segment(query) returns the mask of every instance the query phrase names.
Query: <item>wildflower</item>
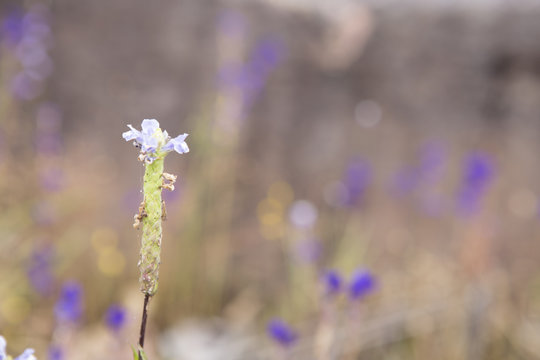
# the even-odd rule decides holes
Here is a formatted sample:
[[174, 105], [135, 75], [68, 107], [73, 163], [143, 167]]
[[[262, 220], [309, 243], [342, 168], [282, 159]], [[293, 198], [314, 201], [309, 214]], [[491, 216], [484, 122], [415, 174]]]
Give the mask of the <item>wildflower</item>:
[[118, 305], [111, 305], [107, 311], [105, 318], [106, 325], [113, 331], [117, 332], [125, 325], [126, 319], [126, 310], [122, 307]]
[[368, 294], [372, 292], [375, 288], [376, 283], [374, 277], [369, 271], [365, 270], [356, 270], [353, 275], [349, 287], [349, 298], [352, 300], [358, 300], [364, 298]]
[[[37, 358], [33, 355], [34, 353], [34, 349], [29, 348], [25, 350], [24, 350], [22, 354], [15, 358], [14, 360], [37, 360]], [[2, 336], [0, 336], [0, 360], [7, 360], [12, 358], [7, 356], [6, 349], [7, 344], [5, 338]]]
[[458, 196], [458, 208], [464, 215], [470, 215], [478, 210], [479, 204], [482, 197], [485, 193], [492, 180], [494, 172], [494, 166], [492, 160], [487, 154], [481, 153], [472, 153], [465, 159], [464, 170], [464, 174], [460, 190]]
[[47, 247], [40, 249], [36, 249], [32, 255], [27, 274], [31, 284], [37, 292], [43, 295], [47, 295], [51, 292], [54, 280], [54, 277], [51, 270], [51, 265], [53, 253], [53, 249], [49, 247]]
[[164, 173], [164, 158], [170, 151], [175, 151], [181, 154], [189, 152], [189, 148], [185, 141], [188, 134], [183, 134], [171, 139], [166, 131], [161, 130], [158, 120], [152, 119], [142, 120], [141, 131], [128, 124], [130, 130], [121, 134], [126, 141], [134, 141], [135, 145], [140, 148], [139, 160], [143, 161], [146, 167], [143, 184], [143, 201], [139, 207], [139, 211], [134, 218], [134, 227], [138, 228], [142, 224], [143, 230], [139, 265], [141, 290], [146, 296], [153, 296], [157, 290], [160, 259], [162, 231], [161, 222], [165, 215], [164, 206], [162, 199], [162, 189], [173, 190], [176, 176]]
[[82, 314], [82, 299], [83, 291], [81, 285], [76, 282], [71, 281], [65, 283], [62, 288], [60, 297], [54, 308], [56, 317], [58, 322], [62, 322], [73, 323], [78, 321]]
[[371, 180], [371, 169], [369, 163], [361, 160], [354, 160], [349, 165], [345, 173], [344, 184], [346, 190], [346, 194], [343, 205], [348, 206], [352, 206], [357, 205], [362, 202], [365, 191]]
[[279, 319], [275, 319], [270, 321], [267, 327], [267, 330], [270, 337], [282, 346], [287, 347], [293, 345], [296, 341], [298, 337], [297, 333], [287, 324], [283, 321]]
[[342, 290], [343, 286], [343, 281], [340, 274], [334, 270], [327, 270], [322, 277], [322, 283], [323, 281], [325, 295], [329, 296], [333, 296], [338, 294]]
[[184, 141], [189, 134], [183, 134], [171, 139], [166, 131], [162, 131], [158, 121], [154, 119], [144, 119], [141, 125], [142, 129], [140, 132], [131, 125], [127, 125], [131, 130], [127, 131], [122, 134], [123, 138], [127, 141], [134, 140], [135, 145], [141, 148], [141, 160], [151, 163], [156, 159], [163, 156], [167, 153], [173, 150], [181, 154], [189, 152], [189, 148]]
[[48, 360], [61, 360], [65, 357], [64, 356], [63, 350], [58, 346], [54, 345], [50, 347], [48, 351]]

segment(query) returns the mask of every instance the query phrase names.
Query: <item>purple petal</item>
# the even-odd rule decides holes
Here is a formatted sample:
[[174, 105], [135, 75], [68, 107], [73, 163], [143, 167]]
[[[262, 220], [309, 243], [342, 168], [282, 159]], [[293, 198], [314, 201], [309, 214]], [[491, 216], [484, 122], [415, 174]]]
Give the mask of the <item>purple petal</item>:
[[158, 121], [155, 119], [144, 119], [141, 126], [142, 128], [142, 132], [148, 134], [153, 134], [159, 127], [160, 126]]
[[122, 136], [126, 141], [130, 141], [135, 139], [136, 141], [141, 142], [142, 140], [142, 136], [141, 132], [134, 128], [129, 124], [130, 125], [126, 125], [132, 130], [123, 133]]
[[289, 347], [295, 343], [298, 337], [297, 333], [286, 323], [279, 319], [275, 319], [270, 321], [267, 327], [267, 331], [270, 337], [281, 345], [285, 347]]
[[183, 141], [187, 138], [188, 134], [184, 133], [184, 134], [180, 135], [173, 139], [169, 140], [169, 142], [162, 147], [162, 150], [166, 151], [170, 151], [174, 149], [176, 151], [181, 154], [189, 152], [189, 148], [187, 144]]

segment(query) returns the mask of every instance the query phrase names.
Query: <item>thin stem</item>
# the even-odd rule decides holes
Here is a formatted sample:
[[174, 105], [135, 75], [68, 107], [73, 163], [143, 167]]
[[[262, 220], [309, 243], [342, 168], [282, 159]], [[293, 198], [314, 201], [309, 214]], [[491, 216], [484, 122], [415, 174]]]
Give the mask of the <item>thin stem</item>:
[[[141, 324], [140, 330], [139, 345], [141, 349], [144, 347], [144, 343], [146, 327], [147, 319], [147, 312], [148, 314], [147, 308], [150, 297], [150, 295], [149, 294], [145, 294], [143, 310]], [[141, 355], [139, 351], [139, 360], [141, 357]]]

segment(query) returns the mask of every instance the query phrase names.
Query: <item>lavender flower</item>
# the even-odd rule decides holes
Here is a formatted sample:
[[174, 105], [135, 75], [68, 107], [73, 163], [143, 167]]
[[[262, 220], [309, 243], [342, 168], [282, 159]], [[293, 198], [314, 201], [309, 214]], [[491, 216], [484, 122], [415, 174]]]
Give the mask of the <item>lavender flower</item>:
[[51, 269], [51, 259], [53, 255], [52, 249], [48, 247], [37, 250], [33, 253], [27, 274], [31, 284], [37, 292], [42, 295], [46, 295], [50, 294], [53, 285], [54, 279]]
[[62, 288], [60, 297], [54, 308], [57, 321], [64, 323], [74, 323], [78, 321], [82, 314], [82, 302], [83, 290], [80, 284], [73, 281], [69, 281], [64, 284]]
[[[37, 358], [32, 354], [34, 354], [34, 350], [30, 348], [29, 348], [25, 350], [24, 350], [22, 354], [14, 359], [15, 360], [37, 360]], [[5, 338], [2, 336], [0, 336], [0, 360], [5, 360], [10, 359], [12, 358], [8, 356], [6, 352], [6, 348], [7, 344]]]
[[363, 298], [374, 290], [376, 284], [375, 280], [373, 276], [369, 271], [365, 270], [356, 270], [353, 275], [349, 287], [349, 298], [352, 300], [358, 300]]
[[371, 169], [369, 163], [362, 160], [352, 160], [345, 173], [344, 184], [346, 190], [346, 194], [343, 205], [348, 206], [355, 206], [362, 202], [365, 191], [371, 180]]
[[343, 286], [343, 281], [341, 275], [337, 271], [333, 270], [327, 270], [323, 275], [321, 280], [324, 286], [324, 291], [325, 295], [330, 296], [334, 296], [338, 294], [342, 290]]
[[485, 193], [493, 178], [494, 170], [494, 165], [492, 160], [487, 154], [478, 152], [470, 154], [465, 160], [464, 167], [464, 173], [460, 190], [458, 194], [458, 210], [465, 215], [471, 215], [478, 210], [479, 204], [482, 197]]
[[62, 349], [58, 346], [53, 345], [53, 346], [50, 347], [48, 351], [48, 360], [61, 360], [65, 357], [64, 356]]
[[126, 309], [118, 305], [111, 305], [107, 311], [105, 316], [105, 320], [107, 327], [116, 332], [120, 331], [125, 324], [126, 320]]
[[142, 123], [142, 132], [136, 129], [131, 125], [127, 125], [131, 130], [123, 133], [122, 136], [126, 141], [134, 140], [135, 145], [141, 147], [141, 160], [145, 160], [147, 163], [151, 163], [157, 158], [173, 150], [181, 154], [189, 152], [189, 147], [184, 141], [189, 134], [183, 134], [171, 139], [166, 131], [161, 131], [160, 126], [158, 121], [154, 119], [145, 119]]
[[270, 337], [279, 344], [284, 347], [288, 347], [294, 344], [298, 337], [297, 333], [287, 324], [283, 321], [279, 319], [274, 319], [268, 323], [267, 330]]
[[3, 19], [1, 32], [2, 36], [5, 40], [8, 47], [13, 47], [19, 42], [23, 35], [23, 16], [22, 12], [18, 9], [13, 10]]

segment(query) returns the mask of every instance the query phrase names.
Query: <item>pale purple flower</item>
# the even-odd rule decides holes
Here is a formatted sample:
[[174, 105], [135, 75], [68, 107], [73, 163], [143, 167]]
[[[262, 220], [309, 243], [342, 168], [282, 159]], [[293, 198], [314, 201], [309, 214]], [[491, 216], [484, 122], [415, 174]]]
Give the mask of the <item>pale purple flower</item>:
[[76, 323], [81, 318], [83, 310], [82, 311], [83, 303], [83, 291], [82, 286], [78, 283], [73, 281], [69, 281], [63, 284], [60, 297], [54, 308], [57, 321], [65, 323]]
[[184, 133], [185, 134], [180, 135], [175, 138], [168, 141], [161, 149], [165, 151], [169, 151], [173, 150], [181, 154], [189, 152], [189, 148], [185, 141], [186, 137], [187, 139], [188, 134]]
[[166, 131], [160, 132], [159, 130], [160, 126], [158, 121], [154, 119], [144, 119], [141, 125], [142, 130], [140, 131], [129, 125], [130, 130], [122, 134], [123, 138], [127, 141], [133, 140], [138, 147], [139, 145], [144, 156], [145, 160], [151, 163], [156, 157], [147, 154], [153, 154], [160, 151], [169, 152], [173, 150], [181, 154], [189, 152], [188, 146], [184, 141], [189, 134], [183, 134], [171, 139]]
[[152, 153], [157, 149], [158, 145], [158, 138], [154, 135], [155, 131], [159, 128], [159, 122], [154, 119], [146, 119], [141, 123], [142, 131], [137, 130], [133, 126], [129, 124], [128, 126], [131, 130], [123, 133], [122, 136], [127, 141], [135, 140], [136, 143], [140, 146], [142, 151], [148, 153]]
[[118, 305], [111, 305], [107, 311], [105, 317], [105, 322], [108, 328], [116, 332], [120, 331], [126, 322], [127, 313], [126, 309]]
[[49, 348], [48, 353], [48, 360], [61, 360], [64, 358], [63, 349], [56, 345], [53, 345]]

